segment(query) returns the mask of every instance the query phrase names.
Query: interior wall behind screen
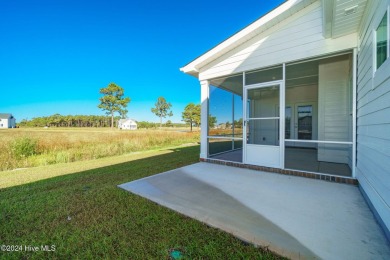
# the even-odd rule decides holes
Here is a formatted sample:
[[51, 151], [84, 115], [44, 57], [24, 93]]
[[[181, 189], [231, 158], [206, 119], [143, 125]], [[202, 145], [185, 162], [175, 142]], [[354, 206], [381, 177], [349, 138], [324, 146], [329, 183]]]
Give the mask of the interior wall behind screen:
[[[331, 59], [322, 60], [319, 65], [319, 97], [318, 110], [319, 122], [318, 126], [319, 132], [319, 140], [330, 141], [351, 141], [351, 119], [352, 121], [350, 96], [351, 94], [349, 72], [350, 74], [350, 60], [348, 55]], [[341, 145], [337, 146], [338, 145], [319, 144], [318, 149], [318, 160], [327, 162], [342, 163], [348, 164], [350, 153], [348, 149]]]
[[[318, 92], [318, 84], [312, 84], [308, 85], [287, 86], [286, 91], [286, 107], [292, 107], [293, 116], [291, 124], [295, 127], [297, 123], [297, 114], [296, 110], [298, 105], [313, 104], [314, 107], [313, 112], [312, 121], [313, 119], [312, 127], [313, 125], [313, 133], [312, 140], [318, 140], [318, 118], [317, 114]], [[287, 139], [298, 139], [298, 134], [296, 133], [297, 129], [292, 129], [291, 138]]]

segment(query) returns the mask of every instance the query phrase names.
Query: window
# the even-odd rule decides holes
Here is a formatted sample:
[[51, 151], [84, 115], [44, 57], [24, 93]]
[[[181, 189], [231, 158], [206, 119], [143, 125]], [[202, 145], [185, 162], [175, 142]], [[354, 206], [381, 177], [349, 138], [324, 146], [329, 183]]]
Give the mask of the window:
[[376, 69], [377, 69], [385, 62], [389, 55], [388, 50], [388, 14], [386, 11], [386, 13], [382, 19], [376, 31]]

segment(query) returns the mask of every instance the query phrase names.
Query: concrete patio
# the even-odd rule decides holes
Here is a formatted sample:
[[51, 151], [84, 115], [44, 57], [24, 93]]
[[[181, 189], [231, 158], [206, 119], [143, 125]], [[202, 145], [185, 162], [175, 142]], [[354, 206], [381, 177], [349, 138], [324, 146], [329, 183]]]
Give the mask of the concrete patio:
[[285, 175], [257, 171], [207, 163], [199, 163], [120, 185], [120, 188], [144, 197], [164, 206], [212, 226], [233, 234], [243, 240], [266, 247], [280, 255], [295, 259], [390, 259], [390, 246], [382, 230], [375, 220], [359, 190], [356, 186]]

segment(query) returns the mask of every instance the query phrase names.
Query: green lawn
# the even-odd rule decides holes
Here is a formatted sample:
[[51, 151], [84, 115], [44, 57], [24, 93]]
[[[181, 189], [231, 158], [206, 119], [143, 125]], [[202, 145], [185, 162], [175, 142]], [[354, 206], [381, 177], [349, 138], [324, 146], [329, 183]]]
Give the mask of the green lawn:
[[278, 257], [255, 247], [244, 243], [230, 235], [179, 214], [140, 197], [117, 188], [118, 184], [134, 180], [197, 162], [199, 153], [199, 146], [190, 146], [156, 151], [151, 151], [81, 162], [54, 165], [14, 171], [0, 172], [0, 245], [18, 245], [27, 246], [55, 245], [55, 252], [8, 252], [0, 251], [0, 258], [9, 259], [39, 259], [46, 258], [69, 259], [98, 259], [102, 258], [119, 259], [169, 259], [169, 250], [176, 248], [183, 251], [186, 259], [200, 258], [205, 259], [248, 259], [274, 259]]

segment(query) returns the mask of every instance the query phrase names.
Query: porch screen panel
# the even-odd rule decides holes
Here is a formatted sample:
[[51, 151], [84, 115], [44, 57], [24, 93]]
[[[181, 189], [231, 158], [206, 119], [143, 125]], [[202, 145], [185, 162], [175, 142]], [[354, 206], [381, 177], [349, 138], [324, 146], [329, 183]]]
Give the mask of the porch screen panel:
[[227, 139], [223, 138], [209, 138], [208, 141], [209, 154], [212, 155], [223, 153], [232, 150], [232, 139], [228, 138]]
[[[352, 144], [318, 143], [314, 143], [311, 147], [307, 147], [307, 143], [297, 141], [293, 143], [289, 142], [286, 142], [285, 155], [285, 168], [310, 172], [315, 172], [350, 177], [352, 176], [352, 159], [350, 151], [352, 150]], [[320, 159], [328, 157], [330, 159]]]
[[279, 85], [272, 86], [259, 88], [248, 89], [247, 100], [248, 100], [247, 109], [247, 144], [268, 145], [279, 146], [279, 91], [280, 93]]
[[285, 130], [285, 168], [313, 172], [344, 176], [351, 176], [352, 158], [352, 99], [352, 81], [351, 54], [337, 56], [286, 65]]
[[268, 145], [275, 146], [279, 146], [279, 119], [261, 119], [257, 120], [249, 120], [247, 123], [247, 144]]
[[276, 67], [268, 68], [254, 71], [246, 72], [245, 75], [245, 84], [248, 85], [256, 84], [261, 83], [279, 80], [283, 80], [283, 68], [282, 66], [278, 66]]
[[208, 135], [211, 136], [223, 136], [228, 137], [226, 136], [232, 137], [233, 133], [231, 125], [232, 125], [233, 106], [232, 99], [232, 93], [223, 89], [210, 85], [209, 102], [209, 107], [208, 124], [209, 122]]
[[241, 74], [232, 76], [213, 79], [209, 80], [210, 86], [209, 90], [208, 123], [208, 154], [211, 156], [228, 152], [242, 148], [242, 140], [243, 134], [242, 130], [243, 126], [242, 100], [243, 86], [243, 76]]
[[[243, 138], [243, 98], [241, 95], [235, 94], [233, 96], [234, 102], [233, 100], [234, 105], [233, 114], [233, 137]], [[241, 141], [241, 148], [242, 146], [242, 139]]]

